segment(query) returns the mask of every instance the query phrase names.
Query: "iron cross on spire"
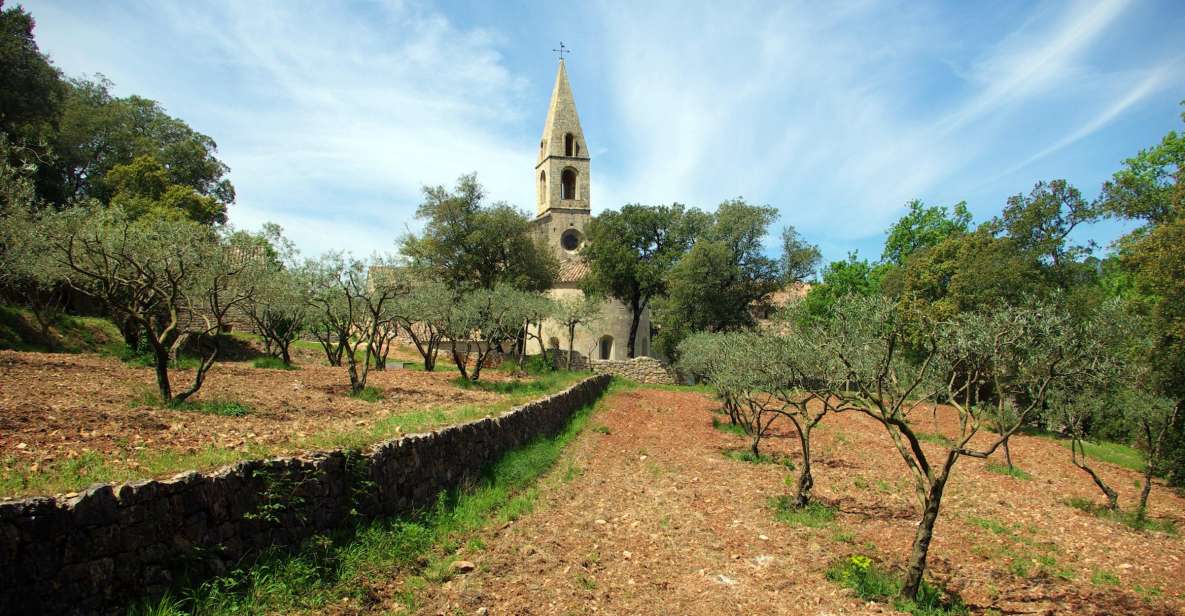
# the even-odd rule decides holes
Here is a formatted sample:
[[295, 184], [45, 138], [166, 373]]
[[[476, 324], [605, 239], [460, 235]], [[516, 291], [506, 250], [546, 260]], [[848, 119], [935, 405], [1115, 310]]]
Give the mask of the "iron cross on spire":
[[565, 47], [564, 43], [561, 41], [558, 49], [554, 49], [551, 51], [559, 53], [559, 59], [563, 62], [563, 57], [565, 53], [571, 53], [571, 50]]

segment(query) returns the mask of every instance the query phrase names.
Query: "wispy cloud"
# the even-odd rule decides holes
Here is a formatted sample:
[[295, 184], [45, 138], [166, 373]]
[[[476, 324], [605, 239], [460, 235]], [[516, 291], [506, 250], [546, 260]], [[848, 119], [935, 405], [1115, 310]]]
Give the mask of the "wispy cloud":
[[68, 73], [104, 71], [127, 93], [147, 94], [218, 141], [239, 193], [231, 222], [248, 227], [270, 219], [284, 225], [308, 254], [334, 248], [386, 251], [413, 221], [421, 184], [449, 183], [462, 173], [477, 170], [492, 195], [531, 209], [533, 155], [551, 86], [550, 35], [561, 24], [566, 37], [584, 41], [569, 69], [593, 154], [593, 211], [633, 202], [683, 202], [703, 207], [740, 195], [781, 208], [783, 222], [796, 225], [835, 259], [852, 247], [878, 253], [883, 230], [908, 199], [968, 200], [990, 214], [1037, 171], [1055, 164], [1058, 176], [1100, 178], [1104, 170], [1084, 167], [1065, 153], [1079, 143], [1108, 150], [1096, 160], [1119, 161], [1137, 148], [1120, 128], [1148, 105], [1174, 105], [1185, 82], [1173, 38], [1185, 21], [1172, 0], [1160, 5], [1120, 0], [945, 5], [881, 0], [823, 4], [611, 2], [575, 6], [437, 5], [393, 1], [335, 5], [265, 1], [79, 3], [25, 0], [39, 22], [38, 39]]

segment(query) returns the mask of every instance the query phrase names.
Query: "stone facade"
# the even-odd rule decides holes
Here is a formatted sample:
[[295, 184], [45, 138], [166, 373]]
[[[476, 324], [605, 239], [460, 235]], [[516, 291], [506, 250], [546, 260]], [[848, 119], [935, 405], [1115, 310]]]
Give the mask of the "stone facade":
[[220, 573], [267, 548], [295, 546], [311, 535], [348, 524], [357, 519], [398, 514], [432, 504], [438, 493], [473, 477], [504, 453], [537, 437], [559, 433], [575, 411], [595, 400], [606, 389], [611, 377], [594, 376], [562, 392], [490, 418], [384, 442], [364, 452], [327, 451], [294, 457], [242, 462], [210, 473], [189, 472], [164, 481], [153, 480], [119, 485], [99, 484], [66, 501], [45, 497], [0, 502], [0, 614], [78, 614], [117, 613], [125, 604], [144, 596], [160, 595], [183, 573], [194, 580]]
[[[541, 141], [535, 173], [537, 189], [537, 216], [533, 222], [536, 234], [554, 251], [561, 264], [560, 276], [548, 295], [556, 299], [583, 295], [580, 284], [588, 269], [580, 256], [586, 237], [586, 228], [591, 219], [590, 159], [564, 64], [561, 59], [558, 69]], [[582, 326], [577, 329], [574, 346], [579, 353], [602, 359], [623, 360], [628, 357], [627, 341], [632, 318], [629, 308], [615, 299], [609, 298], [597, 320], [589, 326]], [[641, 316], [636, 337], [635, 355], [651, 354], [650, 323], [648, 309]], [[554, 322], [545, 322], [543, 336], [550, 346], [567, 347], [567, 332], [563, 326]], [[574, 185], [565, 185], [565, 173], [569, 173]]]

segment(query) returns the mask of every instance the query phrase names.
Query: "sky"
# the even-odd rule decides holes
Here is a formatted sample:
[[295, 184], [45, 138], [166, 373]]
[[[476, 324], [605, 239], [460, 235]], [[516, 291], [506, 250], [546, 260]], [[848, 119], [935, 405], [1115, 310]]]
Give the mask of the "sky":
[[[1126, 159], [1182, 126], [1180, 101], [1185, 98], [1185, 2], [1132, 0], [948, 2], [628, 2], [351, 2], [126, 0], [118, 2], [25, 0], [41, 49], [69, 76], [102, 74], [115, 83], [114, 93], [155, 98], [170, 113], [215, 139], [238, 194], [229, 219], [241, 229], [276, 221], [308, 256], [339, 249], [361, 255], [394, 251], [398, 237], [421, 226], [414, 216], [424, 185], [452, 185], [461, 174], [476, 172], [490, 197], [534, 213], [534, 162], [557, 66], [555, 49], [561, 40], [571, 51], [566, 63], [590, 154], [593, 214], [629, 203], [681, 203], [710, 210], [736, 196], [781, 212], [766, 245], [773, 254], [781, 227], [792, 225], [832, 261], [856, 250], [861, 257], [879, 258], [887, 227], [900, 217], [911, 198], [946, 207], [965, 200], [978, 222], [999, 214], [1008, 196], [1028, 192], [1037, 180], [1067, 179], [1091, 198]], [[1094, 239], [1104, 246], [1131, 226], [1108, 220], [1079, 230], [1079, 241]]]

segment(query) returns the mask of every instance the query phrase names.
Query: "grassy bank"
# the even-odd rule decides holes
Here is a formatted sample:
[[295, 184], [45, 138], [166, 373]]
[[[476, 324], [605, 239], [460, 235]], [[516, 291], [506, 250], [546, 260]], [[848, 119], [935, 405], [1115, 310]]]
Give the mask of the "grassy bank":
[[[429, 431], [498, 414], [529, 401], [564, 390], [588, 375], [583, 373], [558, 372], [535, 378], [511, 382], [519, 385], [505, 386], [498, 402], [431, 408], [385, 416], [367, 425], [330, 428], [301, 437], [294, 435], [287, 441], [275, 443], [252, 443], [236, 447], [211, 445], [194, 452], [138, 449], [130, 445], [115, 454], [135, 464], [112, 465], [105, 456], [95, 452], [85, 452], [74, 458], [49, 465], [30, 467], [13, 455], [0, 456], [0, 496], [9, 497], [77, 492], [93, 483], [116, 483], [169, 475], [189, 470], [208, 470], [243, 460], [285, 455], [300, 451], [334, 449], [360, 449], [406, 434]], [[190, 403], [192, 412], [222, 413], [232, 402]], [[236, 408], [245, 413], [250, 410], [239, 404]]]
[[121, 334], [114, 324], [104, 318], [62, 315], [50, 327], [48, 336], [44, 335], [32, 313], [27, 309], [9, 305], [0, 305], [0, 350], [10, 350], [32, 352], [63, 352], [70, 353], [93, 352], [113, 354], [124, 346]]
[[[486, 526], [513, 520], [533, 510], [537, 493], [534, 483], [556, 465], [564, 447], [584, 429], [597, 404], [578, 411], [561, 434], [539, 439], [504, 456], [468, 487], [441, 493], [434, 508], [413, 515], [365, 523], [337, 533], [311, 538], [295, 554], [267, 553], [253, 567], [236, 570], [195, 587], [184, 588], [160, 600], [135, 606], [129, 613], [147, 616], [191, 614], [208, 615], [274, 613], [320, 613], [330, 604], [347, 604], [351, 610], [377, 606], [375, 586], [385, 586], [400, 579], [396, 606], [384, 605], [380, 608], [401, 607], [411, 613], [417, 608], [417, 591], [430, 584], [443, 583], [453, 576], [453, 563], [460, 558], [480, 552], [482, 544], [472, 536]], [[614, 383], [609, 393], [622, 387]]]

